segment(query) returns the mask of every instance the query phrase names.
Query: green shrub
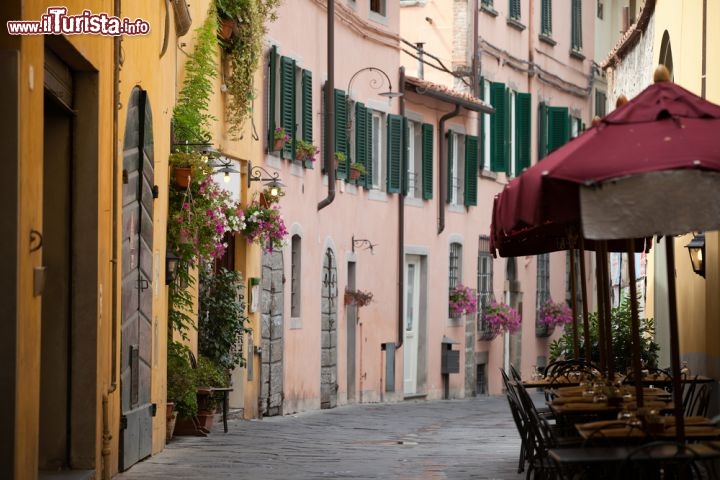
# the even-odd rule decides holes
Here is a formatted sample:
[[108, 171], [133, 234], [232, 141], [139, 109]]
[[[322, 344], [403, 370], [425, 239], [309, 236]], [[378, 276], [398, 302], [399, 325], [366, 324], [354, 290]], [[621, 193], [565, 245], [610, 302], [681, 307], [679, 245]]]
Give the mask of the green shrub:
[[[614, 368], [616, 372], [624, 373], [631, 364], [632, 360], [632, 322], [629, 298], [625, 297], [621, 301], [620, 305], [611, 309], [611, 322], [612, 344], [614, 359]], [[656, 366], [658, 357], [659, 345], [653, 341], [655, 330], [654, 320], [650, 318], [644, 319], [640, 317], [641, 360], [649, 366]], [[573, 345], [572, 324], [567, 324], [563, 336], [557, 340], [553, 341], [550, 346], [550, 362], [561, 358], [569, 359], [573, 357]], [[597, 364], [599, 363], [599, 328], [597, 312], [592, 312], [589, 316], [589, 334], [591, 346], [591, 361]], [[583, 322], [579, 320], [578, 325], [579, 331], [580, 349], [581, 355], [585, 352]]]

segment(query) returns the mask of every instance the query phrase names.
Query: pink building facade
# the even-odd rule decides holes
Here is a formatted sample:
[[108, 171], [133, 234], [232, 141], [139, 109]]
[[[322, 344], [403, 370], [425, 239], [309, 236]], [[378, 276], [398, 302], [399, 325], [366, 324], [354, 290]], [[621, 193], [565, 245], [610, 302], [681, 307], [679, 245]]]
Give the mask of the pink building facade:
[[[541, 31], [541, 1], [481, 2], [476, 13], [478, 41], [474, 43], [473, 1], [330, 1], [335, 12], [332, 39], [328, 38], [327, 0], [284, 1], [267, 33], [262, 98], [255, 99], [255, 108], [263, 108], [265, 121], [257, 127], [258, 138], [268, 146], [262, 167], [281, 176], [285, 192], [280, 203], [290, 236], [284, 249], [262, 255], [261, 332], [255, 332], [254, 343], [261, 353], [259, 410], [266, 416], [360, 402], [397, 401], [412, 398], [458, 398], [481, 393], [501, 394], [500, 368], [513, 364], [525, 374], [547, 361], [549, 341], [561, 334], [537, 328], [534, 317], [539, 300], [567, 298], [567, 265], [565, 252], [542, 257], [492, 258], [488, 243], [493, 198], [511, 178], [591, 122], [592, 12], [582, 12], [579, 23], [571, 21], [571, 7], [558, 4], [551, 30]], [[476, 290], [481, 303], [493, 298], [516, 306], [524, 318], [520, 332], [490, 339], [478, 313], [451, 318], [448, 307], [449, 289], [460, 283]], [[278, 126], [319, 148], [315, 161], [295, 159], [296, 140], [273, 152], [271, 134]], [[372, 302], [360, 308], [344, 303], [345, 289], [371, 291]], [[358, 180], [349, 177], [350, 163], [361, 163], [366, 170]], [[348, 160], [336, 166], [329, 152], [342, 152]], [[328, 82], [333, 84], [332, 109], [323, 93]], [[381, 94], [391, 89], [404, 95], [390, 98]], [[472, 67], [477, 44], [476, 76]]]

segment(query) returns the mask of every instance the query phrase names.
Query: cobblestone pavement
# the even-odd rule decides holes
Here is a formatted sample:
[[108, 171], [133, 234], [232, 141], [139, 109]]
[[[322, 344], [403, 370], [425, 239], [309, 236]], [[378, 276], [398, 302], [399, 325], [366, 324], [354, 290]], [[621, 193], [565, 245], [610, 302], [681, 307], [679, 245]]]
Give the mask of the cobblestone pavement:
[[517, 462], [520, 442], [505, 396], [483, 396], [464, 400], [410, 401], [394, 404], [368, 404], [347, 406], [251, 421], [230, 420], [228, 433], [223, 433], [221, 422], [217, 422], [208, 438], [188, 437], [175, 437], [162, 452], [134, 466], [128, 471], [117, 476], [117, 480], [175, 479], [267, 479], [486, 479], [508, 480], [524, 478], [524, 474], [517, 474]]

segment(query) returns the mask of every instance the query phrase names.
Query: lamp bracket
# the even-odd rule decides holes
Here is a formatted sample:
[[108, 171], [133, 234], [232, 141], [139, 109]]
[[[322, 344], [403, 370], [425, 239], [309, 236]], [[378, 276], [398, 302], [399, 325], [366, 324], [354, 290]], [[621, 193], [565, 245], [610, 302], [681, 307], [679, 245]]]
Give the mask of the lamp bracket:
[[379, 244], [373, 243], [368, 239], [356, 239], [353, 234], [352, 239], [352, 252], [354, 253], [356, 247], [365, 250], [369, 249], [372, 255], [374, 253], [373, 248]]

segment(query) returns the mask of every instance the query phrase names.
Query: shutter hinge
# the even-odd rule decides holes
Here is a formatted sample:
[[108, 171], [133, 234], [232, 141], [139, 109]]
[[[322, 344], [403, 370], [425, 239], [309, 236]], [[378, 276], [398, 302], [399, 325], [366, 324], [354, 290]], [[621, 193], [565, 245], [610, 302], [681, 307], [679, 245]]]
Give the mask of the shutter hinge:
[[154, 417], [156, 416], [157, 412], [157, 405], [156, 403], [152, 403], [150, 407], [151, 416]]
[[122, 415], [120, 421], [120, 429], [123, 430], [127, 429], [128, 425], [128, 420], [126, 415]]
[[152, 190], [152, 195], [154, 199], [157, 199], [159, 196], [159, 188], [157, 185], [153, 185]]
[[123, 169], [122, 174], [122, 182], [123, 184], [127, 184], [129, 183], [128, 172], [126, 169]]

